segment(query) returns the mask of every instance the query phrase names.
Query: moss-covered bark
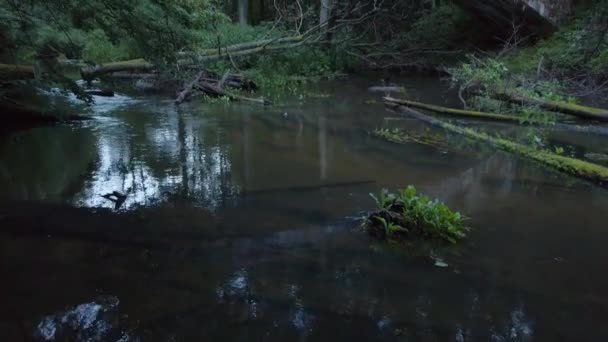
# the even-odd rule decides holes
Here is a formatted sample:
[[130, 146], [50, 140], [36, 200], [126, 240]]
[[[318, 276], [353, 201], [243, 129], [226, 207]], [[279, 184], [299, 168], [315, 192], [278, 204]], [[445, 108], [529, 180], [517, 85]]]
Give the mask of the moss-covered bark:
[[427, 104], [403, 99], [398, 99], [389, 97], [385, 97], [384, 100], [388, 102], [431, 111], [442, 114], [455, 116], [459, 116], [471, 118], [493, 120], [517, 123], [522, 122], [522, 119], [516, 116], [499, 114], [489, 113], [474, 111], [462, 110]]
[[567, 114], [587, 119], [602, 121], [608, 121], [608, 110], [575, 104], [558, 102], [533, 98], [515, 94], [503, 92], [497, 92], [491, 96], [497, 99], [515, 104], [537, 106], [545, 110]]

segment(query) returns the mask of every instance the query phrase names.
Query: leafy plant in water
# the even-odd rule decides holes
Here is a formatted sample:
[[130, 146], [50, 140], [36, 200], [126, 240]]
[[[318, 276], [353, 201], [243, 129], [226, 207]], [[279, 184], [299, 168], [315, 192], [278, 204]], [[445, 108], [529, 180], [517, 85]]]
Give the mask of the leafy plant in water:
[[371, 194], [379, 208], [379, 212], [373, 213], [368, 222], [368, 229], [376, 229], [381, 228], [386, 237], [391, 238], [418, 236], [430, 239], [440, 239], [451, 243], [455, 243], [465, 237], [467, 229], [464, 224], [465, 217], [458, 212], [451, 211], [448, 206], [436, 199], [432, 200], [427, 196], [418, 194], [414, 186], [409, 186], [405, 189], [401, 189], [395, 194], [383, 189], [378, 197]]
[[379, 195], [379, 197], [377, 197], [372, 193], [369, 194], [374, 200], [379, 209], [386, 209], [388, 205], [392, 203], [396, 198], [397, 197], [393, 194], [389, 193], [388, 189], [382, 189]]

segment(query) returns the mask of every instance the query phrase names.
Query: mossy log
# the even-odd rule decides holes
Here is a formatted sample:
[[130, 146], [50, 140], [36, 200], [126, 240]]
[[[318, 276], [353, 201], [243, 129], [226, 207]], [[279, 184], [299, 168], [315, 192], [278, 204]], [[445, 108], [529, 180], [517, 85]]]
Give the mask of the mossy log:
[[482, 132], [452, 124], [424, 114], [402, 105], [387, 101], [386, 103], [389, 107], [398, 109], [420, 120], [458, 134], [464, 135], [468, 138], [491, 144], [504, 151], [525, 157], [545, 165], [574, 176], [580, 178], [594, 182], [604, 186], [608, 185], [608, 168], [600, 165], [569, 157], [558, 155], [547, 151], [534, 149], [503, 138], [494, 137]]
[[453, 116], [465, 117], [473, 119], [484, 119], [518, 124], [539, 125], [549, 129], [557, 129], [583, 133], [590, 133], [595, 134], [608, 135], [608, 127], [598, 126], [586, 126], [557, 123], [549, 123], [537, 121], [524, 120], [518, 116], [510, 115], [481, 112], [456, 109], [433, 105], [402, 99], [398, 99], [390, 97], [384, 97], [385, 102], [426, 110], [441, 114]]
[[7, 81], [18, 80], [35, 79], [34, 67], [30, 65], [22, 65], [4, 64], [0, 64], [0, 80]]
[[537, 106], [545, 110], [567, 114], [586, 119], [601, 121], [608, 121], [608, 110], [574, 104], [564, 103], [528, 97], [511, 93], [501, 92], [497, 92], [491, 95], [495, 99], [516, 104], [533, 106]]
[[415, 108], [423, 109], [442, 114], [454, 116], [459, 116], [478, 119], [485, 119], [518, 123], [519, 123], [523, 120], [516, 116], [481, 112], [456, 109], [433, 105], [413, 101], [388, 97], [382, 98], [387, 102], [388, 102]]

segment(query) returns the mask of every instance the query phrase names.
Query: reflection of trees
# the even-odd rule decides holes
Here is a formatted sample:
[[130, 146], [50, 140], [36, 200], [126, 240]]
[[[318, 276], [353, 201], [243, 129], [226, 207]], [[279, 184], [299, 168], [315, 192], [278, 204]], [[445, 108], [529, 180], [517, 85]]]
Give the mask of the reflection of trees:
[[[463, 276], [450, 273], [437, 273], [428, 265], [419, 267], [385, 259], [395, 257], [375, 255], [363, 250], [344, 249], [345, 245], [336, 240], [327, 242], [315, 241], [314, 248], [310, 248], [311, 241], [320, 239], [319, 232], [292, 231], [277, 234], [275, 242], [286, 248], [272, 257], [266, 256], [263, 261], [254, 262], [241, 253], [233, 259], [236, 270], [227, 276], [216, 291], [218, 299], [232, 315], [228, 320], [238, 319], [242, 325], [265, 326], [271, 337], [277, 339], [309, 338], [313, 340], [329, 335], [338, 338], [376, 339], [380, 337], [410, 340], [503, 340], [527, 341], [533, 338], [535, 324], [518, 294], [477, 288], [478, 278], [472, 274]], [[259, 253], [249, 247], [251, 255]], [[334, 254], [326, 252], [338, 249]]]
[[58, 127], [38, 128], [15, 134], [13, 138], [0, 145], [0, 183], [3, 189], [0, 194], [12, 199], [35, 200], [41, 199], [48, 200], [58, 200], [72, 197], [82, 186], [84, 180], [93, 168], [96, 157], [95, 144], [95, 138], [89, 129], [79, 129], [75, 130], [70, 127]]
[[98, 195], [117, 191], [129, 194], [123, 207], [129, 208], [138, 205], [146, 205], [160, 200], [183, 201], [190, 201], [211, 207], [217, 207], [237, 190], [230, 182], [231, 163], [227, 154], [228, 144], [223, 140], [222, 133], [215, 123], [206, 122], [195, 116], [169, 110], [160, 118], [149, 112], [132, 109], [123, 117], [125, 124], [100, 132], [97, 147], [100, 160], [92, 178], [80, 196], [79, 202], [87, 206], [107, 206], [112, 205]]

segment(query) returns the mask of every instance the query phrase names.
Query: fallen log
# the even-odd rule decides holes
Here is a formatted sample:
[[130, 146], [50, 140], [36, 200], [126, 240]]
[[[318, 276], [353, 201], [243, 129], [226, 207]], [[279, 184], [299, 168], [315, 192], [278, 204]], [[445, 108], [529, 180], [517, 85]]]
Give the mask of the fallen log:
[[478, 119], [486, 119], [519, 123], [523, 120], [516, 116], [511, 115], [487, 113], [474, 111], [462, 110], [427, 104], [403, 99], [398, 99], [390, 97], [384, 97], [383, 99], [388, 102], [415, 108], [428, 110], [434, 112], [447, 115], [468, 117]]
[[134, 73], [147, 73], [155, 70], [155, 65], [142, 59], [136, 59], [132, 60], [109, 63], [81, 68], [81, 77], [85, 80], [91, 80], [101, 75], [119, 72], [123, 72], [128, 71]]
[[[214, 54], [192, 54], [190, 57], [181, 59], [176, 62], [176, 65], [180, 67], [193, 67], [200, 68], [200, 63], [216, 61], [228, 56], [229, 52], [231, 58], [247, 56], [257, 54], [266, 51], [273, 51], [292, 48], [300, 45], [304, 42], [300, 36], [297, 43], [274, 46], [267, 44], [253, 44], [249, 45], [241, 44], [241, 47], [233, 52], [230, 52], [231, 46], [224, 49], [227, 53], [221, 53], [221, 48], [219, 54], [216, 49]], [[81, 75], [84, 80], [91, 80], [102, 75], [118, 72], [149, 72], [155, 70], [156, 66], [144, 59], [135, 59], [133, 60], [116, 62], [81, 68]], [[282, 40], [278, 39], [273, 42], [279, 42]], [[243, 46], [247, 47], [244, 49], [240, 48]]]
[[511, 93], [501, 92], [497, 92], [490, 95], [495, 99], [507, 102], [521, 105], [536, 106], [545, 110], [567, 114], [587, 119], [602, 121], [608, 121], [608, 110], [574, 104], [564, 103], [528, 97]]
[[206, 94], [213, 97], [226, 97], [234, 101], [242, 101], [258, 103], [264, 105], [271, 105], [272, 102], [263, 98], [251, 98], [226, 92], [225, 90], [216, 85], [210, 83], [204, 82], [199, 82], [195, 87]]
[[204, 71], [200, 71], [197, 75], [194, 79], [194, 80], [187, 84], [184, 88], [178, 95], [176, 101], [175, 99], [175, 104], [178, 105], [185, 101], [190, 95], [192, 91], [196, 84], [197, 84], [201, 81], [200, 80], [204, 74]]
[[406, 93], [406, 91], [404, 87], [396, 86], [373, 86], [368, 88], [368, 91], [373, 92], [384, 92], [388, 93], [393, 92], [402, 93]]
[[34, 79], [35, 77], [34, 67], [30, 65], [22, 65], [4, 64], [0, 64], [0, 80], [8, 81], [17, 80]]
[[388, 102], [414, 108], [423, 109], [441, 114], [464, 117], [468, 117], [474, 119], [487, 119], [511, 123], [537, 125], [543, 126], [543, 128], [564, 130], [576, 132], [593, 134], [608, 135], [608, 127], [594, 125], [592, 126], [586, 126], [557, 123], [549, 123], [530, 120], [524, 121], [523, 119], [513, 115], [498, 114], [481, 112], [456, 109], [433, 105], [416, 102], [403, 99], [398, 99], [390, 97], [384, 97], [383, 99]]
[[253, 42], [249, 42], [231, 45], [226, 47], [220, 48], [216, 48], [204, 49], [197, 52], [183, 52], [177, 55], [181, 57], [191, 58], [195, 58], [200, 56], [222, 54], [226, 54], [244, 50], [246, 50], [263, 46], [274, 44], [295, 43], [303, 40], [303, 36], [296, 36], [294, 37], [289, 37], [274, 39], [267, 39]]
[[488, 143], [504, 151], [528, 158], [541, 164], [582, 179], [588, 180], [604, 186], [608, 186], [608, 168], [600, 165], [569, 157], [558, 155], [547, 151], [534, 149], [503, 138], [493, 137], [485, 133], [468, 128], [457, 126], [422, 113], [402, 105], [393, 102], [387, 101], [387, 106], [400, 110], [415, 118], [451, 132], [463, 135], [468, 138], [479, 141]]

